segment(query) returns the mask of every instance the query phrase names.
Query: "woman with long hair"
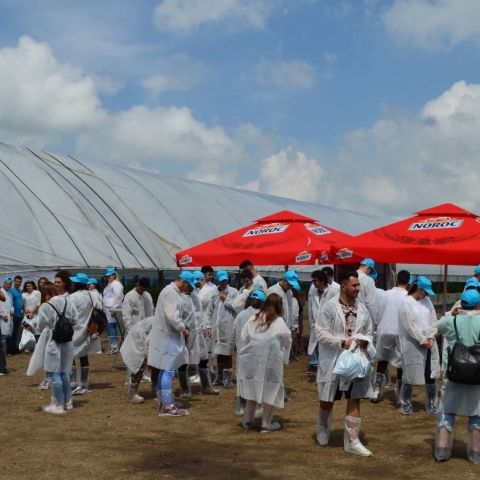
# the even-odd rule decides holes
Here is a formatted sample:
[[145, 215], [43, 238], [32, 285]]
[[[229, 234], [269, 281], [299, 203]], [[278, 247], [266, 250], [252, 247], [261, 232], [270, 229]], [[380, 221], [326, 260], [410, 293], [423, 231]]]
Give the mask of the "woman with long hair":
[[27, 375], [32, 376], [39, 368], [43, 368], [51, 382], [52, 394], [52, 401], [50, 405], [43, 407], [44, 412], [55, 414], [61, 414], [73, 408], [71, 397], [71, 391], [68, 378], [73, 360], [73, 341], [57, 342], [54, 337], [55, 328], [62, 314], [65, 320], [74, 327], [76, 323], [76, 310], [73, 304], [67, 296], [57, 294], [59, 289], [51, 285], [45, 285], [42, 291], [43, 302], [39, 309], [38, 316], [38, 329], [42, 332], [29, 364]]
[[41, 292], [44, 286], [51, 283], [49, 279], [47, 277], [43, 276], [39, 278], [37, 282], [38, 290], [39, 291]]
[[23, 323], [26, 327], [30, 326], [37, 340], [40, 334], [37, 327], [38, 313], [41, 303], [41, 295], [40, 291], [36, 289], [35, 282], [31, 281], [26, 281], [24, 285], [22, 296], [23, 304], [24, 318]]
[[282, 317], [283, 313], [283, 299], [278, 295], [274, 293], [268, 296], [261, 310], [246, 323], [241, 332], [241, 340], [246, 344], [238, 353], [238, 395], [247, 400], [245, 416], [242, 422], [243, 429], [251, 429], [257, 403], [263, 405], [263, 413], [261, 433], [267, 433], [276, 431], [282, 428], [280, 423], [272, 421], [273, 407], [283, 408], [284, 400], [283, 365], [288, 362], [292, 342], [290, 330]]

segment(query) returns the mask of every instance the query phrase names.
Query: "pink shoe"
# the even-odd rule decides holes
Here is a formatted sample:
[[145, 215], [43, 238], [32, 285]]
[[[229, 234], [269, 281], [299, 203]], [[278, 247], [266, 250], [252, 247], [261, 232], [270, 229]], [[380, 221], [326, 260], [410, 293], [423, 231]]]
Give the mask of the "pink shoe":
[[160, 411], [159, 416], [172, 416], [176, 417], [185, 416], [189, 416], [190, 414], [188, 410], [176, 407], [173, 403], [173, 405], [163, 406]]

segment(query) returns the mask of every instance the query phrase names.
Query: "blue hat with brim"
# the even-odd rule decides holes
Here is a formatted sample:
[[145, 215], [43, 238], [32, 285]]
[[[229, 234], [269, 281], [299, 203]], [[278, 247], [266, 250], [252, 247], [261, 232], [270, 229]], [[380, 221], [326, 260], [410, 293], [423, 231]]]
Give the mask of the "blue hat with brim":
[[13, 278], [10, 276], [8, 276], [4, 278], [4, 282], [14, 283], [13, 282]]
[[200, 280], [204, 281], [205, 279], [204, 274], [200, 271], [194, 271], [193, 274], [194, 277], [196, 282], [200, 281]]
[[480, 284], [480, 282], [474, 277], [470, 277], [472, 278], [468, 278], [465, 284], [465, 288], [479, 288]]
[[216, 271], [215, 280], [219, 282], [227, 280], [228, 282], [229, 278], [227, 271], [221, 270], [217, 272]]
[[75, 276], [71, 277], [69, 277], [71, 282], [78, 284], [84, 285], [88, 285], [89, 281], [89, 276], [83, 273], [77, 273]]
[[416, 281], [417, 286], [423, 290], [424, 290], [426, 294], [430, 296], [434, 296], [435, 294], [432, 289], [432, 283], [428, 278], [421, 276], [419, 276]]
[[480, 275], [480, 265], [478, 265], [475, 269], [474, 274], [476, 275]]
[[478, 305], [480, 304], [480, 292], [477, 290], [473, 289], [471, 290], [467, 290], [463, 292], [460, 298], [461, 300], [462, 306], [468, 308], [473, 308]]
[[116, 268], [109, 268], [105, 271], [104, 276], [108, 276], [106, 277], [113, 275], [117, 273], [115, 269]]
[[263, 290], [255, 290], [250, 294], [250, 298], [252, 299], [256, 299], [261, 301], [264, 302], [266, 301], [266, 296]]
[[284, 273], [283, 278], [285, 280], [289, 283], [291, 287], [297, 291], [300, 291], [300, 285], [298, 281], [298, 275], [296, 271], [295, 270], [291, 270]]
[[195, 277], [191, 271], [182, 271], [179, 276], [182, 280], [186, 281], [194, 290], [196, 287]]
[[98, 285], [98, 283], [97, 279], [93, 278], [89, 278], [88, 280], [88, 284], [91, 284]]

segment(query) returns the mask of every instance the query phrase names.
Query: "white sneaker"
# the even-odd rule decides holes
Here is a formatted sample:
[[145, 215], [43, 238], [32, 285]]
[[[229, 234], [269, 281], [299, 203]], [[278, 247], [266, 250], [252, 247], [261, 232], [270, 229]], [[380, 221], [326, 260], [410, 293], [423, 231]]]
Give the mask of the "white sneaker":
[[76, 388], [72, 390], [72, 395], [81, 395], [87, 393], [88, 393], [89, 390], [86, 388], [81, 386], [77, 386]]
[[58, 414], [62, 414], [66, 413], [64, 407], [61, 405], [50, 404], [50, 405], [43, 407], [42, 406], [43, 411], [47, 413]]
[[193, 384], [199, 384], [201, 383], [200, 379], [200, 375], [196, 374], [196, 375], [190, 377], [190, 383]]
[[244, 407], [238, 407], [235, 411], [235, 416], [241, 416], [243, 417], [245, 413], [245, 411]]
[[73, 408], [73, 403], [72, 399], [70, 400], [64, 404], [64, 407], [65, 411], [69, 411], [73, 410], [74, 406]]
[[360, 456], [368, 457], [369, 456], [373, 456], [372, 452], [365, 447], [358, 438], [356, 440], [349, 442], [344, 445], [344, 448], [345, 452], [354, 454]]
[[149, 376], [145, 375], [144, 374], [141, 380], [141, 383], [149, 383], [151, 382], [151, 378]]
[[141, 396], [137, 394], [136, 394], [131, 397], [127, 399], [129, 403], [134, 404], [140, 404], [144, 403], [144, 397]]
[[330, 433], [325, 427], [320, 426], [317, 433], [316, 439], [318, 444], [323, 447], [328, 446]]

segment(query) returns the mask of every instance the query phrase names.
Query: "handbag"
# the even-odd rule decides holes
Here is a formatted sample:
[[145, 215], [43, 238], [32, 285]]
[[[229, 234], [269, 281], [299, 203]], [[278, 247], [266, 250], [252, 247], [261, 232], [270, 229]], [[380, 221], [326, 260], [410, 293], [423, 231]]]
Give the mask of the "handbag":
[[468, 347], [462, 344], [459, 339], [457, 328], [457, 318], [455, 315], [454, 320], [454, 325], [456, 337], [456, 341], [452, 349], [448, 348], [448, 362], [446, 374], [447, 377], [451, 382], [468, 385], [480, 385], [480, 335], [475, 345]]

